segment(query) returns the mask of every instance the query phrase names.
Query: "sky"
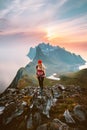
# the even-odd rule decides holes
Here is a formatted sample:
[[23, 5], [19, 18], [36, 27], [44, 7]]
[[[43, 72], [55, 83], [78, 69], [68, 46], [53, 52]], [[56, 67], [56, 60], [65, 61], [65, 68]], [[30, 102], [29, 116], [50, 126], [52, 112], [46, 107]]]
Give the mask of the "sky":
[[76, 55], [81, 55], [87, 62], [87, 0], [34, 0], [0, 0], [0, 73], [3, 73], [0, 77], [2, 83], [2, 85], [4, 81], [8, 84], [9, 84], [15, 75], [17, 71], [21, 66], [25, 66], [29, 61], [30, 60], [26, 56], [31, 46], [35, 46], [42, 42], [49, 43], [53, 45], [57, 45], [64, 48], [69, 51], [78, 54]]

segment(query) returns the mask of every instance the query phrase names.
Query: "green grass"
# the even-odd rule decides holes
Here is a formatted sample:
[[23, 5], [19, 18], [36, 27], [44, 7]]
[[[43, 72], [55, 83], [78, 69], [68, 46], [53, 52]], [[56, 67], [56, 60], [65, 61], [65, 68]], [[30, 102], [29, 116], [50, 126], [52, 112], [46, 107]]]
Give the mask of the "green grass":
[[58, 82], [63, 84], [66, 85], [72, 85], [72, 84], [77, 86], [78, 84], [80, 87], [87, 88], [87, 69], [84, 69], [77, 72], [73, 73], [71, 73], [69, 75], [69, 73], [65, 75], [63, 75], [61, 76], [61, 80]]
[[[54, 85], [59, 84], [63, 84], [64, 86], [69, 85], [73, 85], [78, 86], [79, 84], [80, 87], [87, 88], [87, 69], [83, 69], [85, 70], [79, 70], [81, 71], [65, 74], [60, 76], [60, 79], [62, 80], [57, 81], [59, 80], [54, 80], [46, 78], [44, 80], [44, 86], [48, 87], [52, 87]], [[39, 84], [38, 85], [38, 80], [35, 75], [28, 75], [30, 76], [25, 76], [20, 79], [19, 84], [20, 84], [19, 87], [22, 88], [28, 86], [38, 86]]]

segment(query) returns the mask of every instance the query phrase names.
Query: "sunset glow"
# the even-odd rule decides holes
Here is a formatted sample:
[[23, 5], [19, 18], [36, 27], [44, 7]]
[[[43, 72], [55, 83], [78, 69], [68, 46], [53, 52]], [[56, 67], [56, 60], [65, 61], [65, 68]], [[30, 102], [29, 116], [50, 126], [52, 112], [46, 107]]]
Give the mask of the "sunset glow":
[[[52, 45], [56, 45], [64, 48], [69, 51], [78, 55], [81, 55], [87, 62], [87, 0], [36, 0], [0, 0], [0, 57], [1, 61], [0, 66], [0, 72], [2, 72], [2, 70], [9, 70], [9, 66], [18, 64], [18, 66], [16, 66], [16, 70], [21, 66], [25, 64], [26, 65], [24, 58], [27, 54], [31, 46], [33, 47], [37, 45], [42, 42], [49, 43]], [[6, 65], [7, 61], [8, 63], [6, 67]]]
[[[81, 56], [87, 60], [87, 52], [84, 50], [87, 50], [87, 0], [79, 0], [75, 1], [71, 0], [58, 0], [54, 1], [38, 0], [34, 1], [30, 0], [29, 1], [21, 0], [8, 0], [10, 1], [1, 0], [0, 5], [0, 47], [2, 43], [3, 44], [9, 43], [8, 45], [10, 45], [10, 43], [15, 44], [22, 44], [22, 46], [26, 44], [30, 45], [28, 46], [33, 46], [43, 42], [49, 43], [53, 45], [57, 45], [61, 47], [63, 47], [72, 52], [74, 52], [81, 55]], [[76, 50], [76, 49], [78, 45], [79, 51]]]

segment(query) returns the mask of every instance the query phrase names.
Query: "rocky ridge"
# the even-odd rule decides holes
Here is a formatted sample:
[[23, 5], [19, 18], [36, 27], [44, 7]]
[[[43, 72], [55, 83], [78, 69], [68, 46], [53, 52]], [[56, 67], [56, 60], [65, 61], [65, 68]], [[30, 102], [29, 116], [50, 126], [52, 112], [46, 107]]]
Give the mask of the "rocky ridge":
[[[86, 63], [86, 61], [79, 55], [77, 55], [66, 50], [65, 49], [58, 46], [53, 46], [48, 43], [49, 44], [43, 43], [42, 43], [37, 46], [33, 48], [30, 48], [29, 52], [27, 56], [33, 61], [27, 65], [26, 65], [25, 69], [26, 67], [27, 71], [33, 74], [34, 74], [34, 69], [31, 68], [35, 68], [36, 63], [37, 65], [37, 60], [40, 59], [44, 60], [43, 61], [43, 62], [47, 68], [47, 76], [49, 76], [53, 74], [53, 73], [57, 73], [59, 74], [69, 72], [74, 72], [78, 70], [79, 70], [79, 66], [80, 66]], [[31, 63], [31, 67], [30, 65]]]
[[43, 130], [47, 130], [47, 128], [55, 130], [61, 129], [62, 130], [86, 130], [87, 112], [87, 108], [81, 104], [81, 97], [84, 92], [79, 86], [69, 85], [71, 86], [64, 86], [61, 84], [56, 84], [55, 86], [47, 87], [44, 88], [42, 98], [40, 95], [40, 88], [38, 87], [34, 87], [30, 86], [26, 87], [23, 89], [12, 88], [8, 88], [5, 92], [0, 95], [0, 129], [3, 130], [7, 129], [12, 130]]

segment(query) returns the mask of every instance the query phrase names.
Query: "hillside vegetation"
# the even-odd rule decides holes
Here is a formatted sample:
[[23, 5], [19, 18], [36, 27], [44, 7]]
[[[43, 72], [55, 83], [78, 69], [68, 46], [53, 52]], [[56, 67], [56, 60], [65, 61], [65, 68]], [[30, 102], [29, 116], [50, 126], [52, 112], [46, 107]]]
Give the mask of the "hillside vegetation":
[[67, 73], [69, 74], [63, 75], [61, 76], [61, 80], [59, 82], [65, 85], [70, 85], [74, 84], [75, 85], [80, 85], [78, 86], [85, 88], [83, 87], [87, 88], [87, 69], [82, 69], [84, 70], [81, 70], [77, 72], [71, 73]]
[[[64, 86], [71, 85], [80, 86], [82, 88], [87, 88], [87, 69], [82, 69], [84, 70], [79, 70], [81, 71], [65, 74], [60, 76], [60, 80], [59, 81], [51, 79], [49, 79], [45, 78], [44, 81], [44, 86], [49, 87], [50, 87], [57, 84], [63, 84]], [[13, 88], [17, 87], [20, 88], [20, 89], [25, 87], [28, 86], [38, 86], [38, 84], [39, 86], [38, 81], [35, 75], [30, 75], [30, 76], [26, 74], [27, 75], [22, 75], [18, 80], [17, 78], [16, 80], [16, 82], [14, 78], [12, 85], [11, 83], [10, 87], [15, 87]], [[16, 79], [17, 77], [18, 77], [18, 73], [16, 76]], [[16, 84], [13, 83], [15, 82]]]

